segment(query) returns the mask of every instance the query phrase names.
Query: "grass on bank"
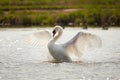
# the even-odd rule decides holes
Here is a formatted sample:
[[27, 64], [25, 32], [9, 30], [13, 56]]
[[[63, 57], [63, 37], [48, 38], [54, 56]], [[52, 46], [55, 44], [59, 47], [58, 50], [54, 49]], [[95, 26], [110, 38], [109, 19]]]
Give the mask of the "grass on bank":
[[30, 26], [37, 26], [37, 25], [41, 26], [56, 25], [54, 24], [58, 23], [62, 25], [66, 25], [65, 26], [69, 25], [69, 23], [71, 23], [75, 26], [80, 26], [80, 23], [83, 23], [82, 18], [85, 17], [88, 25], [92, 25], [99, 26], [102, 24], [102, 20], [103, 21], [107, 23], [109, 19], [110, 16], [111, 18], [111, 20], [110, 21], [113, 26], [119, 26], [120, 24], [120, 11], [116, 10], [110, 10], [96, 9], [98, 10], [94, 9], [89, 10], [91, 9], [82, 11], [77, 10], [79, 11], [66, 12], [56, 11], [58, 12], [54, 11], [38, 11], [40, 12], [36, 11], [35, 12], [31, 11], [16, 11], [12, 10], [7, 12], [0, 11], [0, 24], [1, 26], [5, 26], [7, 25], [12, 26], [16, 25], [17, 26], [21, 25]]
[[[107, 22], [107, 24], [111, 22], [111, 26], [120, 26], [120, 8], [119, 3], [120, 5], [120, 0], [0, 0], [0, 27], [10, 27], [15, 25], [16, 26], [24, 25], [25, 26], [45, 26], [54, 25], [57, 23], [61, 24], [62, 25], [68, 26], [70, 22], [71, 23], [75, 26], [81, 26], [79, 25], [83, 22], [82, 18], [84, 17], [85, 18], [88, 25], [97, 26], [101, 26], [104, 21], [105, 25]], [[78, 9], [75, 11], [66, 11], [66, 12], [62, 9]]]
[[74, 8], [85, 8], [83, 9], [92, 8], [99, 7], [103, 8], [116, 9], [120, 9], [119, 3], [120, 5], [120, 0], [0, 0], [0, 6], [1, 4], [0, 9], [3, 10], [8, 10], [15, 9], [13, 10], [19, 9], [17, 10], [22, 9], [59, 9]]

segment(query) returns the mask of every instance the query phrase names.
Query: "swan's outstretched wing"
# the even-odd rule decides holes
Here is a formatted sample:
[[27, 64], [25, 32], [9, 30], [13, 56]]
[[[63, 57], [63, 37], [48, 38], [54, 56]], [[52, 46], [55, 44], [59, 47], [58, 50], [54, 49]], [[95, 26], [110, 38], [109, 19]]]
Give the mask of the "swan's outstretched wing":
[[45, 47], [52, 36], [50, 32], [51, 31], [46, 30], [42, 30], [44, 31], [41, 31], [34, 33], [30, 35], [26, 38], [26, 41], [33, 45], [37, 47]]
[[78, 34], [74, 36], [71, 40], [64, 44], [63, 43], [65, 50], [66, 48], [67, 53], [71, 53], [75, 54], [75, 55], [80, 57], [85, 49], [87, 48], [85, 47], [100, 47], [101, 45], [101, 39], [95, 35], [89, 33], [79, 32]]

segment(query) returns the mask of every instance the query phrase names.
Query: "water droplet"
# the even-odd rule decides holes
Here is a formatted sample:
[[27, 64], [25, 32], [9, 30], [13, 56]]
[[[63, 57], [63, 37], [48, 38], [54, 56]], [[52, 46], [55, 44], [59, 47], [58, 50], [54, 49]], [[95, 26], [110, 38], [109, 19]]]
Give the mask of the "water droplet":
[[17, 50], [22, 50], [22, 48], [17, 48]]

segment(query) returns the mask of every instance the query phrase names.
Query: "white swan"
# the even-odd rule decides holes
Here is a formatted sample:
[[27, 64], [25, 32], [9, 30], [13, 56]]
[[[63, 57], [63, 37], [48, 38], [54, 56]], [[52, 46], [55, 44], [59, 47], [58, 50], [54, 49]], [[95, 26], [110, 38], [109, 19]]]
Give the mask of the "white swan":
[[54, 59], [55, 62], [71, 62], [72, 60], [71, 56], [70, 56], [71, 54], [77, 57], [80, 57], [85, 48], [86, 47], [90, 46], [91, 47], [97, 47], [101, 46], [101, 42], [100, 38], [95, 35], [88, 33], [79, 32], [71, 39], [66, 43], [62, 44], [59, 44], [55, 42], [59, 39], [63, 32], [63, 30], [61, 26], [55, 26], [55, 27], [52, 32], [52, 36], [51, 33], [48, 31], [43, 31], [35, 33], [32, 35], [31, 36], [30, 41], [29, 39], [30, 43], [32, 41], [34, 42], [35, 41], [37, 45], [41, 46], [45, 46], [46, 43], [48, 45], [48, 49], [51, 55]]

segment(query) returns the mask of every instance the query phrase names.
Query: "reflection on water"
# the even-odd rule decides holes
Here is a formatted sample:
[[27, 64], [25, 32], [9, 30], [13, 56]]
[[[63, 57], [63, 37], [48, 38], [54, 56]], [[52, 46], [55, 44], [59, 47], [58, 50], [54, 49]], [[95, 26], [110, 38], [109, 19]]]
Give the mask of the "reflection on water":
[[51, 63], [47, 62], [48, 60], [48, 51], [46, 47], [42, 48], [34, 47], [28, 44], [26, 44], [25, 40], [24, 40], [26, 36], [34, 32], [41, 30], [42, 29], [26, 29], [0, 30], [0, 80], [49, 80], [79, 80], [84, 78], [94, 80], [105, 80], [108, 78], [110, 78], [110, 80], [118, 80], [120, 75], [120, 57], [119, 59], [120, 53], [120, 30], [119, 28], [115, 29], [110, 29], [106, 31], [98, 29], [80, 30], [82, 29], [77, 28], [71, 29], [73, 28], [66, 28], [64, 31], [63, 37], [62, 38], [62, 42], [65, 42], [71, 38], [79, 31], [83, 31], [92, 33], [98, 35], [102, 40], [102, 48], [96, 49], [90, 49], [82, 56], [81, 61], [82, 62], [62, 63]]

